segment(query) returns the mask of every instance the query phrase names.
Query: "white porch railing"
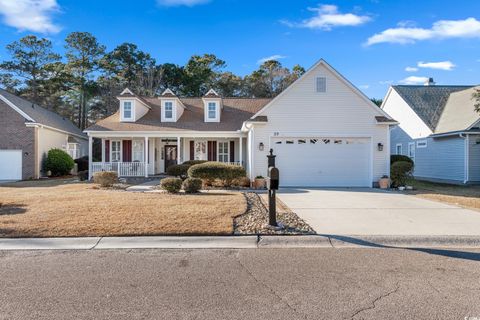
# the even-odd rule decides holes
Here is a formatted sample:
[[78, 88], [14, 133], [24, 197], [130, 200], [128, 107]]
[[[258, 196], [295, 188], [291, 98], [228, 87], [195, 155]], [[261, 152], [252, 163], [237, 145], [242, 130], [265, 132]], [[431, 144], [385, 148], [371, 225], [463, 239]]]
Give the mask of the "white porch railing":
[[119, 177], [134, 177], [145, 176], [145, 171], [146, 167], [144, 162], [92, 162], [92, 177], [95, 172], [108, 171], [116, 171]]

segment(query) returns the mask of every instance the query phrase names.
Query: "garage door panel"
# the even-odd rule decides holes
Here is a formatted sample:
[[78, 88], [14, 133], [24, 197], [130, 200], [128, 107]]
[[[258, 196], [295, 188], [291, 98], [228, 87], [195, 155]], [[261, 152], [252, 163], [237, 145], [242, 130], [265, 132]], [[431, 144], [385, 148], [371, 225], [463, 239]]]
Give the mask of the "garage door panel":
[[282, 186], [308, 186], [331, 187], [371, 187], [370, 176], [371, 158], [370, 160], [371, 145], [369, 139], [339, 138], [323, 138], [313, 138], [273, 139], [273, 148], [276, 155], [277, 165], [280, 171]]
[[22, 180], [22, 150], [0, 150], [0, 180]]

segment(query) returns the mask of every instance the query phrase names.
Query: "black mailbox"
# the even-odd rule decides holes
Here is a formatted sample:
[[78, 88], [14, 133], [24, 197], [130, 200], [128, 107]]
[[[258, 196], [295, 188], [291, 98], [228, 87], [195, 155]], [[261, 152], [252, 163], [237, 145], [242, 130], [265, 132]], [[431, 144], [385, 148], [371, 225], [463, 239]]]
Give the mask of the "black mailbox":
[[270, 167], [268, 170], [268, 189], [271, 190], [278, 190], [279, 186], [279, 172], [278, 168], [274, 167]]

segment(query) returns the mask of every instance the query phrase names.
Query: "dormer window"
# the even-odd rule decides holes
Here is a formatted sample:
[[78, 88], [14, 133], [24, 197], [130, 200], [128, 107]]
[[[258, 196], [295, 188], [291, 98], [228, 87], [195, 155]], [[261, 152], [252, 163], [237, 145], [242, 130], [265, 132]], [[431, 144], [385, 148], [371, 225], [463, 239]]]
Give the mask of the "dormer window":
[[122, 114], [121, 112], [122, 117], [122, 121], [129, 121], [134, 120], [133, 113], [134, 115], [133, 106], [133, 101], [123, 101], [122, 104]]
[[169, 119], [169, 120], [173, 119], [173, 102], [169, 101], [165, 102], [165, 116], [164, 114], [165, 119]]
[[208, 119], [211, 120], [215, 120], [217, 117], [217, 104], [214, 102], [209, 102], [208, 105]]

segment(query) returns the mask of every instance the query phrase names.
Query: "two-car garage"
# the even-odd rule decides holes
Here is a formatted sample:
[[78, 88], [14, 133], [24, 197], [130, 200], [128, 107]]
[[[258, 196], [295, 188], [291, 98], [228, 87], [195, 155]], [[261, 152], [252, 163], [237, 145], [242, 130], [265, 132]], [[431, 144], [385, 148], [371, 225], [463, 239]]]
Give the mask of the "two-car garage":
[[280, 169], [281, 179], [281, 186], [288, 187], [300, 186], [319, 187], [372, 187], [371, 166], [372, 147], [370, 138], [338, 137], [299, 137], [277, 138], [272, 139], [271, 145], [276, 155], [276, 166]]
[[5, 180], [22, 180], [22, 150], [0, 150], [0, 181]]

